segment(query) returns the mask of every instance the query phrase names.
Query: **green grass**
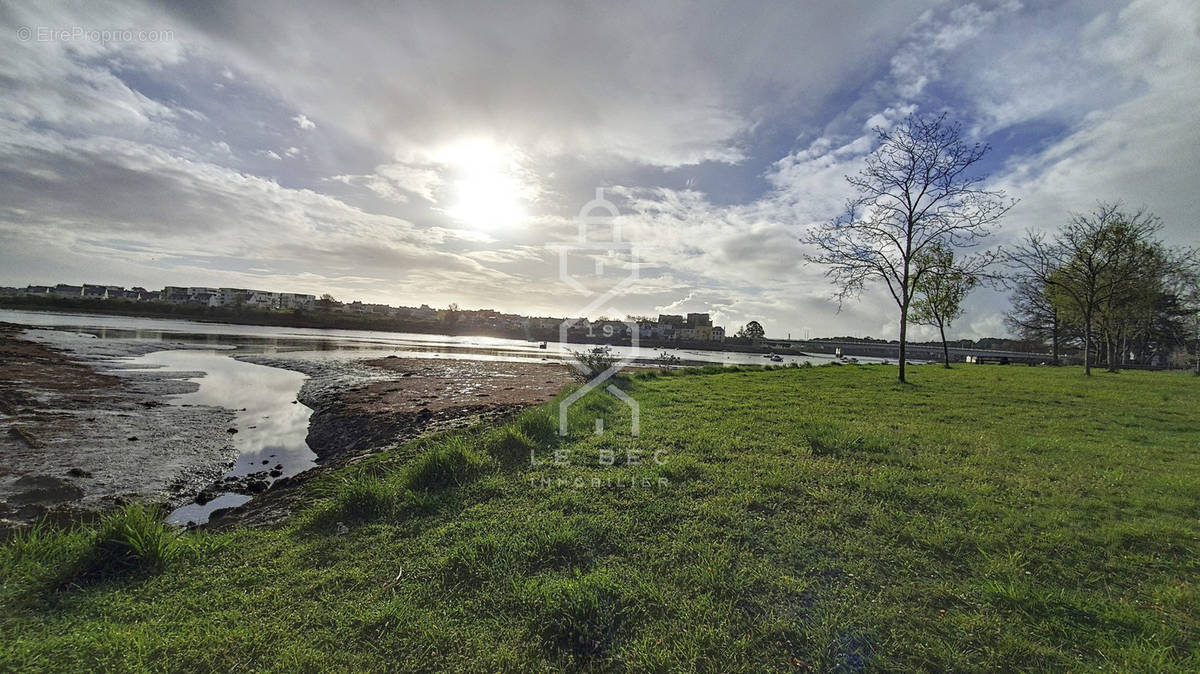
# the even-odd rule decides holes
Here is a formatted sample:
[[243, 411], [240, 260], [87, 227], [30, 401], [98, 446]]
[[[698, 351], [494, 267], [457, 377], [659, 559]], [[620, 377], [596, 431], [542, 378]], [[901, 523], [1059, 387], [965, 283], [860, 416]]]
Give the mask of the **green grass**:
[[[67, 586], [51, 581], [94, 546], [95, 529], [63, 531], [42, 527], [0, 548], [0, 670], [312, 670], [333, 668], [434, 671], [795, 671], [968, 670], [1197, 671], [1200, 662], [1200, 380], [1183, 374], [1133, 372], [1084, 378], [1080, 370], [989, 366], [913, 369], [911, 387], [894, 384], [894, 367], [850, 366], [639, 373], [621, 384], [641, 405], [641, 436], [630, 437], [628, 410], [608, 394], [588, 396], [571, 409], [572, 436], [557, 438], [555, 404], [529, 411], [499, 428], [478, 428], [412, 443], [309, 485], [312, 507], [276, 529], [183, 535], [171, 563]], [[604, 417], [604, 435], [593, 434], [595, 417]]]
[[11, 599], [10, 591], [17, 590], [17, 598], [29, 591], [66, 591], [114, 579], [126, 580], [137, 579], [163, 571], [185, 553], [191, 540], [181, 536], [178, 530], [164, 523], [162, 510], [133, 503], [103, 515], [91, 527], [58, 528], [41, 523], [18, 533], [0, 549], [0, 566], [6, 573], [0, 600]]

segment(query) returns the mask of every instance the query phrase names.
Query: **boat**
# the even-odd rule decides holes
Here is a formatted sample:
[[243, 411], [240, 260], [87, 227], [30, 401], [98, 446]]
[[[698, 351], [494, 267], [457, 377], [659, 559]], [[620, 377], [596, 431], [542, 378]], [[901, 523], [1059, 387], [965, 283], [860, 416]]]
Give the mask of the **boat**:
[[781, 362], [783, 361], [783, 357], [779, 355], [775, 354], [771, 354], [770, 356], [770, 360], [774, 362]]
[[611, 353], [611, 347], [607, 346], [594, 347], [591, 351], [592, 354], [599, 355], [605, 355]]
[[547, 344], [544, 340], [543, 342], [539, 343], [538, 348], [543, 350], [547, 349]]

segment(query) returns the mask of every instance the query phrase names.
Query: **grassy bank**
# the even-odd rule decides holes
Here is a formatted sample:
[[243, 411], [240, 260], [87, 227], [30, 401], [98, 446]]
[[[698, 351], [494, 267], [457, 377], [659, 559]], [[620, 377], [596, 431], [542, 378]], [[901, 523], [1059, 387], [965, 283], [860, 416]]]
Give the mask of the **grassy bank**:
[[[637, 377], [623, 385], [641, 404], [641, 437], [631, 439], [625, 407], [608, 395], [587, 397], [572, 410], [572, 435], [558, 443], [551, 406], [530, 412], [508, 425], [401, 447], [366, 465], [311, 485], [314, 505], [281, 529], [187, 535], [143, 565], [126, 549], [120, 567], [96, 566], [97, 533], [43, 531], [0, 548], [0, 670], [93, 668], [197, 670], [354, 668], [388, 670], [676, 670], [1077, 669], [1200, 670], [1200, 379], [1177, 374], [1132, 372], [1083, 378], [1080, 370], [1000, 367], [918, 368], [915, 386], [897, 387], [890, 367], [862, 366]], [[555, 449], [569, 451], [569, 467], [553, 465]], [[591, 433], [596, 415], [606, 418], [603, 436]], [[627, 465], [631, 449], [643, 465]]]

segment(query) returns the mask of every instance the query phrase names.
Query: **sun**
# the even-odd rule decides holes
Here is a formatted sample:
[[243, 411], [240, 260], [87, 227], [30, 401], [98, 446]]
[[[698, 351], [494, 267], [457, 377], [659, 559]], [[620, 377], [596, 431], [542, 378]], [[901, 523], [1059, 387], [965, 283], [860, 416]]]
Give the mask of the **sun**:
[[453, 205], [446, 211], [451, 217], [474, 229], [485, 230], [511, 227], [520, 223], [528, 214], [525, 205], [531, 191], [521, 178], [520, 166], [514, 151], [487, 140], [469, 140], [448, 147], [443, 154], [444, 161], [453, 167], [456, 177], [453, 186]]

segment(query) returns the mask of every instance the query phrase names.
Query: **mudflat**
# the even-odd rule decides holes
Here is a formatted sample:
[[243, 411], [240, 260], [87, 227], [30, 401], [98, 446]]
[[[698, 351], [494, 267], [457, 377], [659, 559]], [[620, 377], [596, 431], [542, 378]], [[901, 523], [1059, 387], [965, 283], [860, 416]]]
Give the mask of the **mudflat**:
[[222, 408], [202, 406], [183, 407], [163, 404], [163, 396], [193, 390], [196, 385], [182, 378], [194, 374], [121, 369], [107, 357], [86, 360], [71, 352], [20, 337], [21, 326], [4, 325], [0, 327], [0, 528], [41, 518], [75, 519], [133, 500], [174, 505], [186, 502], [205, 484], [218, 477], [235, 454], [225, 430], [233, 413]]
[[[205, 373], [133, 364], [130, 359], [156, 350], [197, 348], [183, 343], [94, 338], [85, 334], [0, 323], [0, 530], [46, 517], [62, 521], [82, 519], [134, 500], [174, 508], [232, 488], [225, 476], [239, 454], [231, 431], [237, 412], [216, 405], [181, 404], [170, 396], [195, 391]], [[299, 372], [308, 375], [296, 398], [314, 410], [309, 422], [307, 444], [318, 457], [319, 469], [341, 465], [421, 434], [505, 416], [526, 406], [548, 401], [571, 379], [564, 363], [415, 358], [321, 359], [300, 356], [229, 352], [232, 358]], [[268, 522], [295, 506], [289, 494], [263, 494], [259, 487], [254, 501], [236, 509], [247, 516], [266, 509]], [[313, 476], [302, 474], [260, 485], [281, 493]]]

